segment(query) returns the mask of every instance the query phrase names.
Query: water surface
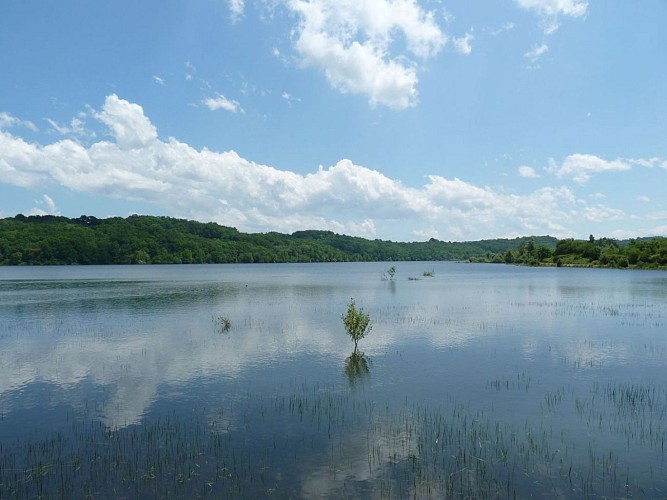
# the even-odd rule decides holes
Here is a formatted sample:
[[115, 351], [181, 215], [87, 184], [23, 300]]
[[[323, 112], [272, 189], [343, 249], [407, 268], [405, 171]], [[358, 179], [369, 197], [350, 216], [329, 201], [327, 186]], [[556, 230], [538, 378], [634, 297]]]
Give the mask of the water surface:
[[[334, 263], [328, 264], [30, 267], [0, 267], [0, 442], [1, 448], [0, 497], [65, 492], [113, 497], [117, 494], [267, 496], [393, 497], [420, 496], [557, 496], [642, 495], [659, 497], [667, 488], [664, 449], [667, 395], [664, 373], [667, 366], [667, 275], [662, 272], [521, 267], [458, 263], [398, 263], [395, 281], [380, 279], [387, 263]], [[354, 344], [346, 337], [340, 317], [351, 297], [374, 318], [373, 331], [359, 344], [365, 355], [361, 364], [349, 358]], [[230, 318], [232, 329], [223, 333], [216, 317]]]

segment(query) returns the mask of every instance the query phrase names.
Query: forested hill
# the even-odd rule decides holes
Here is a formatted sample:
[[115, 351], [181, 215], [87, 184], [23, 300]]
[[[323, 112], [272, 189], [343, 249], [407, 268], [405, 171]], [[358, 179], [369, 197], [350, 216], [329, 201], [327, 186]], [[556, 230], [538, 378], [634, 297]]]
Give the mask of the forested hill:
[[465, 260], [522, 248], [530, 241], [541, 247], [555, 248], [557, 240], [549, 236], [527, 238], [486, 240], [474, 242], [444, 242], [432, 239], [427, 242], [406, 243], [376, 240], [340, 235], [327, 231], [299, 231], [290, 235], [275, 233], [248, 234], [214, 223], [203, 223], [166, 217], [144, 216], [117, 217], [101, 219], [85, 215], [75, 219], [57, 216], [18, 216], [11, 218], [0, 219], [0, 265], [109, 264], [237, 263], [266, 262], [319, 262], [354, 261]]

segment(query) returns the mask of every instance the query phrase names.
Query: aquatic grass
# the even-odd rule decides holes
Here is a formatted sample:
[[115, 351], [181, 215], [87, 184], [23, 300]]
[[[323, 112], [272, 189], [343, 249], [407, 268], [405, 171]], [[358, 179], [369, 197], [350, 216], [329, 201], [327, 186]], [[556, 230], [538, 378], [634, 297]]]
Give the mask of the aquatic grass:
[[529, 391], [532, 381], [532, 377], [523, 371], [514, 378], [502, 377], [487, 381], [486, 386], [494, 389], [497, 391], [506, 390], [504, 391], [517, 390], [525, 392]]
[[[470, 295], [434, 290], [435, 281], [390, 288], [370, 281], [392, 301], [376, 300], [363, 286], [359, 292], [376, 320], [378, 342], [373, 344], [372, 376], [353, 388], [347, 381], [342, 357], [331, 364], [339, 345], [332, 341], [319, 351], [308, 345], [303, 355], [292, 331], [313, 339], [334, 322], [339, 335], [338, 308], [349, 292], [327, 292], [328, 304], [281, 300], [276, 296], [249, 294], [242, 308], [229, 301], [209, 301], [198, 310], [198, 323], [166, 327], [173, 316], [162, 314], [173, 300], [159, 305], [160, 321], [139, 308], [134, 318], [107, 323], [86, 301], [78, 312], [63, 319], [56, 310], [36, 319], [33, 307], [0, 320], [0, 339], [14, 347], [0, 361], [8, 370], [30, 371], [31, 391], [7, 390], [0, 401], [4, 435], [0, 438], [0, 498], [74, 497], [314, 497], [447, 498], [458, 497], [661, 497], [667, 489], [664, 451], [667, 393], [660, 374], [667, 352], [660, 325], [664, 323], [665, 305], [620, 300], [598, 301], [533, 293], [515, 307], [504, 293], [482, 294], [477, 302]], [[119, 370], [125, 383], [140, 363], [153, 364], [162, 371], [166, 357], [153, 357], [163, 338], [150, 335], [151, 343], [101, 345], [111, 354], [102, 368], [115, 375], [101, 378], [95, 396], [78, 399], [94, 378], [64, 378], [68, 389], [52, 391], [58, 371], [50, 373], [29, 362], [28, 340], [45, 347], [49, 342], [88, 347], [97, 341], [144, 330], [159, 333], [178, 331], [178, 342], [165, 345], [174, 351], [193, 342], [209, 348], [206, 354], [224, 354], [223, 361], [209, 360], [203, 375], [197, 358], [194, 373], [156, 377], [158, 395], [125, 427], [104, 426], [94, 418], [108, 416], [114, 392]], [[287, 360], [277, 368], [258, 355], [242, 358], [244, 341], [251, 351], [257, 343], [286, 340], [291, 348], [275, 350]], [[234, 336], [210, 336], [210, 310], [234, 312]], [[52, 409], [58, 399], [74, 404], [65, 420]], [[223, 365], [239, 348], [241, 375]], [[62, 373], [69, 359], [45, 351]], [[173, 395], [185, 388], [196, 388], [186, 404]], [[24, 418], [41, 412], [46, 416], [41, 428]], [[286, 386], [277, 381], [292, 376], [309, 383]], [[484, 363], [483, 369], [466, 371], [469, 361]], [[330, 386], [311, 383], [328, 377], [337, 381]], [[284, 306], [290, 317], [270, 316]], [[286, 364], [304, 366], [283, 375]], [[423, 388], [411, 392], [410, 384], [424, 382]], [[423, 263], [405, 272], [420, 273]], [[112, 307], [131, 307], [129, 299]], [[10, 428], [24, 425], [14, 438]], [[428, 284], [429, 294], [414, 295]], [[32, 394], [50, 399], [35, 402]]]
[[232, 321], [226, 316], [222, 314], [217, 314], [219, 315], [213, 317], [213, 321], [215, 328], [218, 333], [223, 333], [227, 332], [231, 329], [232, 325]]
[[[269, 397], [249, 392], [212, 411], [201, 409], [183, 413], [170, 412], [124, 428], [107, 428], [100, 422], [71, 415], [68, 428], [43, 437], [0, 444], [0, 498], [27, 498], [37, 496], [214, 496], [239, 497], [260, 496], [299, 497], [316, 487], [307, 479], [316, 472], [327, 477], [327, 494], [355, 496], [371, 485], [384, 498], [413, 496], [418, 498], [471, 497], [575, 496], [579, 497], [652, 495], [664, 487], [665, 387], [654, 385], [612, 383], [593, 385], [588, 395], [575, 394], [565, 386], [543, 394], [546, 415], [573, 403], [590, 432], [623, 436], [628, 450], [648, 445], [656, 454], [653, 475], [636, 468], [630, 459], [591, 440], [584, 444], [550, 419], [511, 424], [494, 418], [492, 410], [476, 409], [448, 395], [437, 405], [408, 402], [380, 407], [359, 393], [330, 386], [300, 386], [285, 394]], [[490, 383], [490, 389], [518, 390], [537, 395], [528, 378], [519, 374], [515, 379]]]

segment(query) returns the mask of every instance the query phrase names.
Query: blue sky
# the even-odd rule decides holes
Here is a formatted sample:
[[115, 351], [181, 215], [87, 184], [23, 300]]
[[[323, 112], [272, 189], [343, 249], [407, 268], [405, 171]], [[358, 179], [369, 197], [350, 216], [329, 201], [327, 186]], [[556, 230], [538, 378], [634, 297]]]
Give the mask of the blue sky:
[[1, 0], [0, 5], [0, 217], [27, 214], [122, 216], [138, 213], [217, 222], [251, 232], [323, 229], [371, 238], [411, 241], [435, 238], [447, 241], [548, 234], [560, 237], [607, 236], [621, 238], [667, 234], [667, 91], [666, 29], [667, 1], [655, 0], [609, 2], [601, 0], [325, 0], [73, 1]]

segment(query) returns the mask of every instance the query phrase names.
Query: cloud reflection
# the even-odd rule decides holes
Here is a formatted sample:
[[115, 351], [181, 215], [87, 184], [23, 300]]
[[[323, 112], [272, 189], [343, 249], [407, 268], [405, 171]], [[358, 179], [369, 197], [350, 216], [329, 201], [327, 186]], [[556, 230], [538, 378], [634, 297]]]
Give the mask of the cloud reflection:
[[[305, 359], [331, 366], [342, 366], [351, 386], [368, 376], [371, 368], [366, 360], [344, 360], [350, 345], [339, 318], [350, 296], [355, 296], [372, 315], [375, 325], [372, 335], [363, 340], [362, 348], [371, 358], [408, 345], [424, 345], [434, 349], [463, 349], [480, 342], [518, 343], [526, 359], [535, 359], [548, 348], [571, 363], [615, 365], [627, 363], [642, 353], [632, 353], [621, 336], [629, 323], [649, 326], [664, 324], [665, 305], [656, 298], [626, 285], [615, 288], [565, 287], [562, 295], [549, 279], [563, 279], [563, 275], [540, 274], [530, 286], [504, 278], [469, 275], [470, 266], [448, 267], [428, 281], [399, 281], [391, 292], [371, 263], [342, 278], [338, 266], [318, 267], [335, 271], [329, 275], [313, 273], [309, 267], [183, 267], [181, 281], [73, 282], [16, 282], [14, 294], [0, 296], [0, 402], [6, 415], [19, 408], [37, 408], [40, 402], [27, 396], [34, 384], [49, 384], [60, 389], [58, 396], [77, 409], [88, 399], [90, 387], [102, 388], [97, 417], [111, 428], [138, 423], [165, 391], [191, 393], [206, 380], [238, 380], [254, 370], [293, 365]], [[226, 335], [216, 335], [214, 317], [220, 313], [231, 319], [232, 327]], [[229, 274], [224, 280], [210, 279], [209, 275], [222, 269]], [[598, 342], [598, 337], [617, 335], [618, 341]], [[267, 272], [277, 268], [286, 276], [272, 277]], [[301, 269], [306, 274], [289, 274], [287, 269]], [[421, 265], [404, 263], [398, 271], [409, 268]], [[582, 347], [582, 336], [591, 341]], [[594, 306], [605, 302], [609, 307]]]

